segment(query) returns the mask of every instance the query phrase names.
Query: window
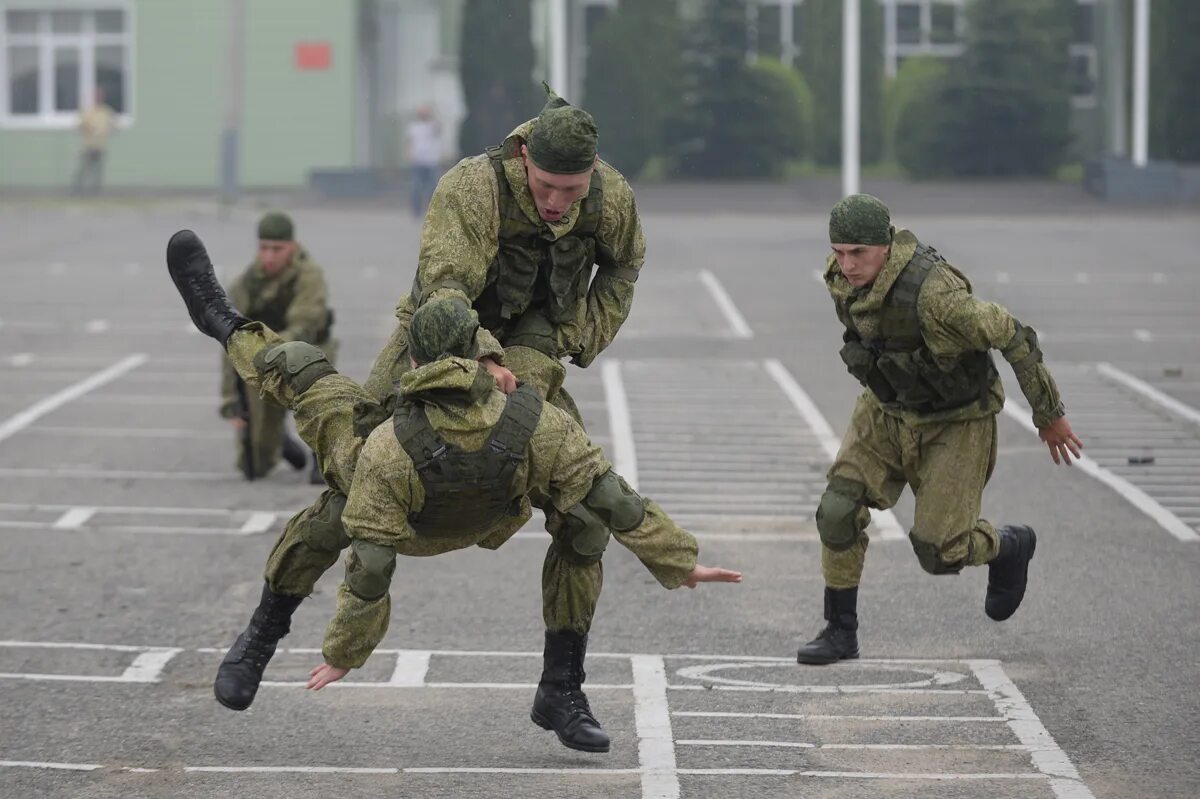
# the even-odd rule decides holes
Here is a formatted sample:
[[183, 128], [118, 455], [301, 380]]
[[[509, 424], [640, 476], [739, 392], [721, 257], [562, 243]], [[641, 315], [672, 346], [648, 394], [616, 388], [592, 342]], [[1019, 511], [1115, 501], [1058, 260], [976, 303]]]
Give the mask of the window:
[[921, 9], [919, 4], [914, 2], [897, 2], [895, 7], [896, 21], [896, 41], [900, 44], [920, 44], [922, 40], [921, 17]]
[[930, 8], [930, 42], [937, 44], [954, 43], [958, 41], [957, 20], [958, 6], [952, 3], [940, 2], [933, 2]]
[[92, 103], [94, 88], [102, 91], [105, 102], [121, 115], [130, 115], [132, 16], [127, 7], [101, 7], [38, 9], [8, 8], [0, 17], [0, 124], [63, 127], [74, 125], [80, 112]]
[[782, 37], [781, 33], [782, 19], [782, 9], [777, 5], [764, 5], [757, 6], [755, 25], [756, 52], [758, 56], [780, 59], [782, 55]]

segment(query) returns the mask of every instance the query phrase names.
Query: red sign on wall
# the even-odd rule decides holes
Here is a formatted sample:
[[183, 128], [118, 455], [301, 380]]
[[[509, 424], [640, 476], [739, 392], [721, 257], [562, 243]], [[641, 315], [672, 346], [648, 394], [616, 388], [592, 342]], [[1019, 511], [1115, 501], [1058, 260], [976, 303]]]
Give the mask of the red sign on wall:
[[330, 42], [302, 42], [295, 45], [295, 62], [297, 70], [326, 70], [330, 68], [332, 59], [332, 52]]

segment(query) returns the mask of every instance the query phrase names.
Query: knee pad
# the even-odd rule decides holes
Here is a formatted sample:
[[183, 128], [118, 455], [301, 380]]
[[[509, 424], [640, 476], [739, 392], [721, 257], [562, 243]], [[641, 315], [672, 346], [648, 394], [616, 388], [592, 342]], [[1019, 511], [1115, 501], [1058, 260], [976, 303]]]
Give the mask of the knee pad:
[[820, 539], [825, 546], [834, 551], [839, 552], [847, 550], [853, 546], [861, 532], [858, 521], [859, 511], [866, 506], [866, 489], [861, 483], [837, 476], [830, 479], [828, 486], [821, 498], [816, 514], [816, 520]]
[[937, 544], [919, 539], [914, 532], [910, 532], [909, 536], [912, 547], [922, 568], [927, 572], [934, 575], [959, 574], [966, 562], [965, 558], [952, 562], [945, 560], [942, 547]]
[[290, 341], [266, 348], [254, 356], [254, 364], [260, 373], [271, 371], [277, 371], [282, 375], [285, 382], [295, 394], [301, 394], [323, 377], [337, 373], [321, 349], [302, 341]]
[[381, 545], [355, 538], [350, 544], [351, 552], [347, 568], [345, 582], [351, 593], [365, 601], [376, 601], [388, 592], [396, 564], [396, 553], [394, 547]]
[[560, 554], [569, 561], [584, 565], [599, 562], [608, 543], [612, 531], [625, 532], [635, 529], [641, 524], [645, 516], [644, 501], [614, 472], [610, 470], [595, 480], [587, 496], [565, 514], [562, 530], [556, 541]]
[[342, 516], [347, 500], [346, 496], [339, 492], [330, 490], [322, 493], [316, 504], [317, 510], [297, 522], [300, 529], [300, 535], [305, 544], [315, 551], [338, 552], [350, 544], [350, 538], [346, 535], [342, 521]]

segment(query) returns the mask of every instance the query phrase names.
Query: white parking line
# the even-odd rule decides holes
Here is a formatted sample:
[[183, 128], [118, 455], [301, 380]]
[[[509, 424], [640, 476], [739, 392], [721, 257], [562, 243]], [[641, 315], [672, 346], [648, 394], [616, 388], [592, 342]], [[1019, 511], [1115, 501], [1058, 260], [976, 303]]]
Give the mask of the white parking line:
[[710, 718], [759, 718], [781, 720], [856, 721], [874, 722], [891, 721], [900, 723], [919, 722], [1007, 722], [1004, 716], [913, 716], [867, 715], [815, 714], [798, 714], [776, 713], [683, 711], [672, 712], [672, 716], [683, 717]]
[[75, 507], [68, 510], [57, 520], [52, 525], [53, 529], [66, 530], [78, 529], [90, 519], [96, 513], [96, 508], [92, 507]]
[[1170, 411], [1196, 424], [1200, 424], [1200, 411], [1175, 399], [1142, 380], [1107, 363], [1099, 363], [1096, 370], [1101, 374], [1126, 386]]
[[609, 416], [614, 470], [636, 491], [638, 486], [637, 458], [630, 413], [619, 360], [605, 360], [602, 367], [602, 379]]
[[425, 684], [432, 654], [430, 651], [411, 650], [398, 653], [395, 667], [389, 683], [396, 686], [421, 686]]
[[[1135, 507], [1147, 515], [1176, 538], [1184, 542], [1200, 541], [1200, 535], [1182, 520], [1137, 486], [1114, 472], [1100, 465], [1089, 456], [1081, 454], [1080, 459], [1073, 462], [1073, 466], [1111, 488]], [[1007, 399], [1003, 408], [1005, 414], [1036, 435], [1038, 431], [1031, 418], [1031, 411], [1011, 399]]]
[[631, 658], [636, 730], [637, 728], [639, 762], [642, 769], [642, 799], [679, 799], [680, 788], [667, 695], [667, 679], [663, 657], [640, 654]]
[[[812, 430], [831, 461], [836, 459], [840, 446], [840, 441], [815, 404], [783, 364], [778, 359], [767, 359], [763, 363], [766, 370], [777, 383]], [[907, 537], [902, 526], [890, 510], [871, 510], [872, 518], [884, 540], [903, 540]]]
[[1149, 330], [1143, 329], [1134, 329], [1133, 334], [1134, 338], [1143, 343], [1149, 343], [1154, 340], [1154, 336]]
[[276, 513], [266, 512], [253, 512], [239, 530], [240, 534], [254, 534], [267, 531], [273, 523], [276, 517]]
[[42, 417], [85, 394], [116, 379], [146, 362], [148, 355], [138, 353], [127, 357], [107, 368], [58, 392], [0, 423], [0, 441], [5, 440]]
[[712, 296], [718, 307], [726, 318], [734, 338], [743, 339], [753, 338], [753, 331], [723, 286], [713, 273], [708, 270], [700, 270], [699, 278]]
[[18, 353], [13, 355], [8, 359], [11, 366], [18, 367], [24, 367], [30, 365], [35, 360], [35, 356], [31, 353]]

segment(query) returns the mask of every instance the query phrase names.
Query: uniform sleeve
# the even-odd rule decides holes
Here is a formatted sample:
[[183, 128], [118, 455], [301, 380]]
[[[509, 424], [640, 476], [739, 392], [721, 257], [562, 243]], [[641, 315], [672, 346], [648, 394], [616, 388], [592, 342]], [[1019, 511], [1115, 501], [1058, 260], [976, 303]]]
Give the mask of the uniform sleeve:
[[[459, 298], [470, 306], [485, 289], [488, 269], [497, 254], [499, 230], [498, 191], [495, 173], [489, 162], [468, 158], [454, 167], [440, 180], [431, 199], [422, 229], [417, 276], [413, 293], [417, 307], [432, 298]], [[481, 328], [477, 340], [480, 356], [491, 356], [502, 362], [503, 349], [491, 333]]]
[[[411, 480], [411, 463], [403, 464], [392, 458], [379, 459], [379, 442], [369, 440], [361, 454], [342, 519], [353, 548], [347, 560], [347, 574], [354, 565], [354, 541], [361, 541], [384, 547], [393, 547], [401, 540], [411, 537], [412, 533], [407, 520], [412, 501]], [[327, 628], [322, 652], [326, 663], [339, 668], [360, 668], [386, 635], [391, 613], [390, 591], [373, 600], [365, 600], [350, 590], [348, 577], [339, 587], [335, 613]]]
[[589, 287], [586, 299], [586, 311], [575, 347], [579, 351], [570, 360], [579, 367], [587, 367], [612, 342], [628, 316], [632, 306], [635, 282], [645, 259], [645, 240], [632, 189], [620, 174], [611, 169], [605, 176], [603, 217], [597, 234], [600, 266]]
[[315, 344], [328, 324], [328, 293], [322, 270], [309, 264], [297, 277], [296, 291], [285, 315], [286, 328], [278, 332], [281, 338], [288, 341], [297, 340]]
[[698, 543], [695, 537], [681, 527], [656, 503], [648, 498], [642, 498], [646, 512], [642, 523], [633, 530], [626, 532], [613, 531], [614, 537], [637, 557], [663, 587], [673, 589], [680, 586], [696, 566], [698, 558]]
[[943, 268], [926, 282], [917, 301], [924, 341], [936, 357], [955, 358], [973, 351], [1000, 350], [1013, 369], [1021, 389], [1032, 410], [1034, 424], [1041, 429], [1064, 414], [1064, 407], [1054, 379], [1044, 363], [1032, 329], [1024, 327], [1003, 306], [971, 296], [967, 281]]

